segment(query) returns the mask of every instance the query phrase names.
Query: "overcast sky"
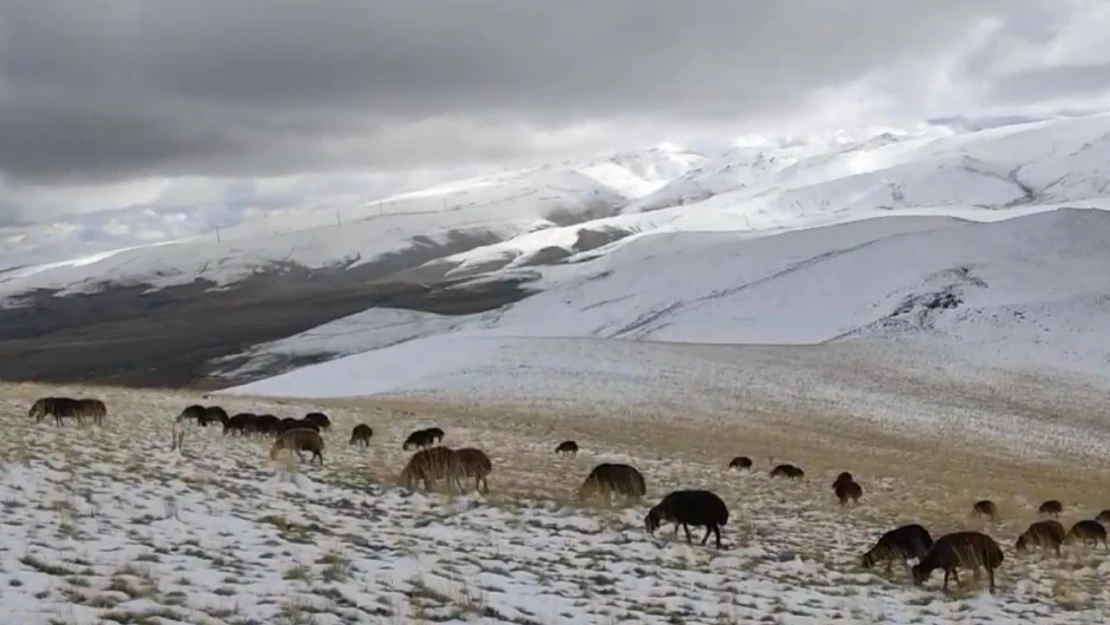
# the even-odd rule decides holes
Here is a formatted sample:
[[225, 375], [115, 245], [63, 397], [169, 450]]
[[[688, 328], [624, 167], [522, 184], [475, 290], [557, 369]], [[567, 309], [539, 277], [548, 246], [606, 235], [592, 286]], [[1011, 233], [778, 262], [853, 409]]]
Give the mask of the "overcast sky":
[[797, 130], [864, 123], [907, 123], [930, 117], [991, 111], [1103, 105], [1110, 83], [1110, 2], [1099, 0], [369, 0], [0, 0], [0, 223], [156, 201], [224, 201], [230, 188], [266, 190], [268, 176], [342, 187], [346, 175], [372, 193], [446, 175], [442, 172], [603, 150], [708, 133]]

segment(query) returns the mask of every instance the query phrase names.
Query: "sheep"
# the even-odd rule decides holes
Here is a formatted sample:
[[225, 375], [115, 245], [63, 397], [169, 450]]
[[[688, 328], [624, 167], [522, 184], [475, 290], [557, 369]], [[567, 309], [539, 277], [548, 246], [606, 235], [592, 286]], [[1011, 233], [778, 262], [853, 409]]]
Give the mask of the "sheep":
[[289, 449], [295, 452], [303, 462], [302, 450], [311, 451], [312, 455], [309, 462], [319, 459], [320, 465], [324, 463], [322, 452], [325, 443], [317, 430], [306, 428], [297, 428], [285, 431], [278, 436], [270, 450], [270, 459], [276, 459], [279, 452], [283, 449]]
[[489, 492], [487, 477], [492, 472], [492, 463], [487, 454], [478, 448], [462, 448], [454, 451], [462, 477], [475, 478], [475, 489], [485, 494]]
[[611, 503], [613, 491], [623, 495], [630, 501], [639, 501], [646, 493], [646, 485], [642, 474], [636, 469], [630, 465], [618, 463], [602, 463], [594, 467], [579, 489], [578, 495], [581, 500], [585, 500], [596, 494], [604, 496], [607, 502]]
[[272, 414], [267, 413], [258, 416], [255, 422], [255, 432], [265, 435], [272, 434], [276, 434], [280, 432], [281, 419]]
[[835, 491], [840, 484], [848, 482], [854, 482], [854, 477], [850, 472], [844, 471], [839, 474], [830, 487]]
[[947, 592], [949, 577], [954, 578], [958, 586], [961, 586], [956, 568], [974, 569], [976, 573], [981, 566], [988, 572], [990, 592], [994, 593], [996, 589], [994, 572], [1002, 563], [1004, 559], [1003, 553], [997, 542], [986, 534], [975, 531], [960, 531], [941, 536], [923, 558], [911, 570], [914, 582], [918, 586], [922, 585], [936, 569], [943, 568], [945, 572], [943, 591]]
[[317, 424], [299, 419], [287, 418], [281, 420], [277, 427], [276, 433], [280, 435], [285, 432], [296, 429], [310, 429], [319, 433], [320, 429]]
[[1104, 525], [1110, 525], [1110, 509], [1107, 509], [1100, 512], [1094, 519]]
[[849, 480], [840, 483], [835, 486], [834, 491], [841, 506], [845, 506], [850, 498], [854, 503], [858, 503], [858, 501], [863, 494], [862, 487], [854, 481]]
[[103, 419], [107, 414], [107, 409], [106, 405], [102, 400], [90, 398], [84, 398], [76, 400], [75, 410], [78, 414], [78, 420], [81, 421], [85, 417], [90, 417], [95, 425], [100, 426], [103, 424]]
[[453, 483], [461, 489], [459, 459], [452, 449], [444, 446], [436, 446], [420, 450], [413, 454], [398, 478], [398, 482], [412, 489], [417, 481], [423, 482], [425, 490], [431, 490], [433, 481], [440, 480], [446, 480], [449, 484]]
[[321, 412], [308, 412], [302, 419], [302, 421], [315, 424], [321, 431], [330, 430], [331, 422], [327, 415]]
[[1038, 509], [1038, 514], [1041, 514], [1055, 518], [1064, 510], [1061, 502], [1057, 500], [1047, 500], [1040, 505]]
[[674, 523], [674, 536], [677, 540], [679, 525], [684, 529], [688, 544], [693, 541], [688, 526], [707, 527], [701, 544], [705, 545], [711, 532], [715, 537], [716, 548], [721, 549], [721, 537], [720, 528], [728, 523], [729, 513], [727, 506], [719, 496], [708, 490], [695, 489], [673, 491], [665, 496], [660, 503], [651, 508], [645, 517], [645, 528], [649, 535], [654, 535], [654, 531], [664, 522]]
[[784, 477], [790, 479], [800, 479], [804, 477], [804, 471], [801, 469], [791, 464], [780, 464], [773, 469], [770, 474], [771, 477]]
[[744, 469], [751, 470], [753, 465], [752, 459], [744, 456], [737, 456], [731, 460], [728, 466], [729, 470], [735, 470]]
[[199, 421], [203, 416], [205, 409], [204, 405], [197, 404], [193, 404], [188, 406], [175, 418], [175, 422], [180, 423], [188, 420]]
[[444, 431], [437, 427], [426, 428], [425, 432], [431, 437], [434, 444], [437, 444], [441, 442], [445, 435]]
[[237, 413], [229, 418], [224, 424], [223, 433], [225, 436], [232, 433], [238, 433], [241, 437], [250, 432], [257, 431], [259, 417], [252, 413]]
[[887, 575], [891, 572], [892, 562], [896, 559], [900, 559], [905, 567], [908, 560], [913, 559], [921, 560], [933, 546], [934, 542], [929, 532], [922, 525], [914, 523], [901, 526], [887, 532], [880, 536], [875, 546], [861, 556], [861, 566], [865, 569], [871, 569], [878, 561], [885, 561]]
[[971, 513], [973, 516], [986, 517], [990, 520], [993, 521], [998, 517], [998, 510], [996, 504], [990, 500], [981, 500], [974, 503]]
[[566, 455], [576, 455], [579, 448], [576, 442], [572, 440], [568, 440], [560, 443], [555, 449], [555, 453]]
[[411, 448], [429, 448], [434, 444], [435, 438], [434, 434], [427, 429], [421, 429], [413, 432], [407, 437], [402, 446], [402, 450], [407, 451]]
[[1015, 540], [1015, 551], [1023, 552], [1037, 546], [1045, 549], [1050, 548], [1055, 549], [1056, 555], [1060, 555], [1060, 547], [1065, 539], [1065, 530], [1059, 522], [1054, 520], [1047, 520], [1030, 524], [1026, 530]]
[[368, 446], [373, 435], [373, 431], [371, 427], [365, 424], [360, 424], [353, 427], [349, 443], [351, 445], [360, 444], [363, 446]]
[[226, 424], [229, 418], [227, 413], [222, 407], [213, 405], [204, 408], [202, 415], [197, 418], [197, 423], [202, 427], [206, 427], [210, 423], [215, 423]]
[[1089, 543], [1093, 546], [1097, 546], [1097, 544], [1100, 540], [1109, 551], [1110, 549], [1110, 544], [1107, 543], [1107, 531], [1101, 524], [1093, 520], [1082, 520], [1075, 523], [1068, 532], [1065, 539], [1069, 544], [1077, 540], [1081, 540], [1085, 546]]
[[39, 423], [47, 416], [54, 416], [56, 425], [61, 427], [63, 418], [74, 418], [80, 425], [82, 418], [82, 414], [77, 408], [77, 400], [66, 397], [45, 397], [37, 400], [33, 403], [28, 412], [29, 418], [33, 418]]

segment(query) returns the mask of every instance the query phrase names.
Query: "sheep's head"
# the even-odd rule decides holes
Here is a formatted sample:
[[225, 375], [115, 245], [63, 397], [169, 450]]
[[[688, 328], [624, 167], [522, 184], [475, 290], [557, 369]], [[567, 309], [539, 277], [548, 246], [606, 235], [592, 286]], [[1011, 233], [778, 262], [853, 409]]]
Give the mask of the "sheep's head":
[[653, 535], [655, 530], [661, 525], [662, 519], [662, 514], [657, 506], [650, 509], [646, 516], [644, 521], [646, 530], [649, 535]]

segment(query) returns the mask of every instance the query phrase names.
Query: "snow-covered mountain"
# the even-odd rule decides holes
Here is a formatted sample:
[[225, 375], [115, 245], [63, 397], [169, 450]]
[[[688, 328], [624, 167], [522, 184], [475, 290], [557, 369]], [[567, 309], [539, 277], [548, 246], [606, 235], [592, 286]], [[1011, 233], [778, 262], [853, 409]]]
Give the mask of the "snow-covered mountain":
[[[549, 270], [544, 292], [485, 314], [443, 317], [424, 313], [372, 310], [254, 350], [248, 365], [264, 369], [268, 359], [287, 354], [354, 354], [243, 387], [252, 393], [345, 395], [488, 387], [492, 376], [516, 377], [531, 369], [569, 375], [576, 370], [583, 385], [610, 351], [632, 348], [607, 346], [615, 340], [697, 344], [817, 345], [834, 343], [897, 344], [986, 366], [1104, 376], [1110, 361], [1110, 211], [1085, 209], [1058, 209], [984, 224], [944, 217], [886, 217], [749, 239], [718, 233], [675, 233], [642, 237], [594, 261]], [[626, 361], [603, 365], [632, 375], [639, 365]], [[520, 397], [544, 391], [521, 382]], [[519, 363], [518, 371], [505, 371], [504, 362]]]
[[[87, 238], [93, 235], [78, 227], [47, 223], [37, 231], [24, 228], [0, 236], [0, 266], [0, 294], [16, 293], [34, 288], [60, 289], [62, 294], [96, 290], [107, 284], [149, 284], [156, 288], [204, 279], [221, 286], [280, 264], [296, 264], [310, 269], [328, 266], [358, 266], [388, 254], [400, 254], [412, 248], [450, 247], [452, 241], [465, 247], [508, 239], [525, 233], [558, 226], [567, 226], [614, 214], [629, 201], [653, 191], [705, 158], [676, 148], [657, 147], [638, 152], [619, 153], [588, 160], [505, 172], [454, 182], [345, 206], [281, 207], [268, 210], [263, 217], [198, 235], [21, 266], [14, 259], [33, 256], [40, 247], [65, 248], [64, 235]], [[135, 227], [153, 228], [148, 210], [113, 217]]]

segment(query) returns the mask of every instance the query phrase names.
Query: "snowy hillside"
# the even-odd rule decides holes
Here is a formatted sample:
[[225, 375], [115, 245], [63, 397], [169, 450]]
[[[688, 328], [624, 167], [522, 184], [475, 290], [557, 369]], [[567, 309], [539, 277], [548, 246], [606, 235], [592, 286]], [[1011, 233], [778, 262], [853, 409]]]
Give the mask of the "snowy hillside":
[[[590, 231], [628, 233], [705, 230], [762, 233], [817, 226], [895, 213], [913, 215], [952, 215], [983, 222], [1063, 206], [1110, 208], [1110, 115], [1103, 114], [998, 127], [959, 134], [939, 128], [909, 132], [884, 131], [874, 135], [838, 135], [822, 140], [783, 139], [748, 142], [685, 172], [665, 186], [623, 207], [621, 215], [590, 222]], [[525, 234], [508, 241], [458, 254], [430, 263], [467, 276], [477, 267], [529, 265], [536, 256], [576, 259], [577, 228]]]
[[[0, 273], [0, 293], [14, 293], [33, 288], [61, 288], [67, 292], [95, 289], [100, 282], [149, 283], [158, 286], [189, 283], [200, 277], [221, 285], [279, 264], [293, 264], [313, 268], [327, 266], [358, 266], [387, 254], [398, 254], [413, 248], [466, 247], [507, 239], [520, 234], [611, 215], [630, 200], [663, 186], [669, 179], [703, 160], [701, 156], [675, 149], [652, 148], [641, 153], [621, 153], [587, 161], [508, 172], [450, 183], [379, 199], [342, 206], [304, 207], [297, 206], [268, 210], [264, 218], [151, 247], [145, 246], [98, 252], [82, 258], [60, 260], [19, 267], [25, 257], [41, 258], [43, 250], [20, 251], [19, 245], [37, 236], [47, 239], [46, 248], [66, 246], [36, 231], [9, 233], [1, 250], [8, 271]], [[66, 232], [86, 238], [94, 235], [75, 227]], [[149, 214], [118, 216], [118, 219], [151, 219]], [[48, 224], [43, 230], [57, 231], [60, 227]]]
[[[318, 393], [321, 377], [329, 379], [328, 394], [343, 395], [467, 386], [470, 380], [505, 374], [497, 363], [518, 361], [527, 368], [575, 371], [611, 348], [582, 343], [569, 361], [520, 338], [633, 339], [662, 342], [802, 345], [832, 342], [907, 343], [925, 351], [1010, 368], [1104, 374], [1110, 359], [1110, 294], [1105, 271], [1110, 265], [1110, 211], [1064, 209], [982, 224], [938, 217], [889, 217], [750, 239], [719, 233], [676, 233], [639, 238], [594, 261], [547, 270], [544, 292], [498, 310], [462, 318], [373, 310], [255, 350], [251, 355], [255, 366], [276, 354], [369, 352], [309, 367], [245, 387], [244, 392], [271, 394]], [[460, 340], [495, 339], [496, 348], [486, 354], [473, 344], [459, 350]], [[621, 360], [612, 362], [616, 371], [633, 366]], [[519, 393], [543, 392], [522, 386]], [[524, 384], [514, 373], [513, 385]]]

